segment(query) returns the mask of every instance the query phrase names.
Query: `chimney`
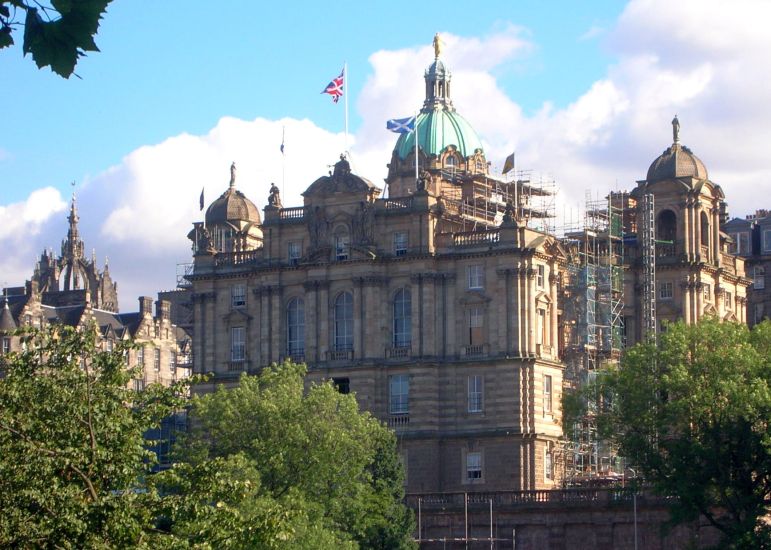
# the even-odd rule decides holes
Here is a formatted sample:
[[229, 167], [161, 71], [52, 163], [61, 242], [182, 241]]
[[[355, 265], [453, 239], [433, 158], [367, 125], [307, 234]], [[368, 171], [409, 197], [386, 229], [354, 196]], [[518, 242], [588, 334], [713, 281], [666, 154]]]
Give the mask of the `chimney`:
[[170, 314], [171, 302], [167, 300], [157, 300], [156, 303], [156, 317], [162, 320], [170, 320]]
[[139, 312], [141, 316], [147, 315], [152, 316], [152, 307], [153, 301], [151, 297], [141, 296], [139, 299], [139, 305], [140, 309]]

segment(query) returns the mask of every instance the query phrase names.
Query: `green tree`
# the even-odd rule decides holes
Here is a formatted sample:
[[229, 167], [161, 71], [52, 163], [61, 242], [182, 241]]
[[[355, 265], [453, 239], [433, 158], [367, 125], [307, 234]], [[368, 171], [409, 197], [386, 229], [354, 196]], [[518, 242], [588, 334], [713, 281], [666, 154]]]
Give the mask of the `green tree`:
[[96, 329], [77, 331], [68, 327], [54, 326], [46, 329], [22, 332], [25, 350], [4, 356], [0, 365], [0, 507], [0, 547], [83, 548], [121, 548], [138, 546], [154, 537], [154, 510], [159, 496], [145, 488], [144, 480], [155, 460], [143, 435], [186, 400], [184, 385], [166, 388], [155, 385], [140, 393], [127, 389], [134, 372], [126, 368], [124, 358], [127, 345], [117, 346], [114, 352], [102, 352], [97, 344]]
[[[286, 363], [265, 369], [259, 376], [242, 376], [237, 387], [229, 390], [222, 388], [211, 394], [194, 399], [190, 415], [192, 429], [181, 452], [185, 462], [158, 477], [166, 492], [180, 495], [166, 513], [168, 530], [181, 538], [205, 516], [213, 519], [206, 522], [215, 531], [208, 535], [222, 547], [250, 547], [246, 542], [255, 532], [249, 530], [253, 524], [264, 525], [275, 547], [298, 548], [413, 548], [411, 536], [414, 525], [412, 514], [401, 502], [403, 473], [397, 457], [395, 436], [368, 413], [360, 413], [354, 395], [341, 395], [330, 383], [304, 387], [305, 366]], [[184, 487], [191, 477], [198, 479], [197, 488], [211, 488], [194, 495]], [[218, 514], [223, 514], [223, 521], [214, 520]], [[234, 483], [242, 489], [233, 492]], [[225, 489], [224, 498], [216, 492]], [[272, 548], [262, 539], [260, 545]], [[277, 517], [284, 521], [270, 524]], [[214, 509], [206, 503], [217, 502]]]
[[111, 0], [50, 0], [46, 2], [39, 0], [0, 0], [0, 49], [14, 45], [14, 33], [23, 27], [23, 54], [31, 54], [39, 69], [48, 65], [56, 73], [65, 78], [73, 74], [77, 61], [88, 52], [98, 52], [94, 37], [98, 31], [99, 23]]
[[695, 520], [700, 514], [724, 534], [725, 545], [736, 548], [771, 548], [770, 528], [761, 518], [768, 513], [771, 491], [771, 323], [765, 322], [751, 331], [744, 325], [708, 319], [695, 325], [671, 324], [661, 337], [659, 347], [645, 343], [631, 348], [626, 354], [618, 370], [607, 375], [602, 382], [613, 397], [612, 406], [601, 416], [606, 434], [618, 440], [622, 454], [639, 466], [646, 480], [663, 494], [676, 496], [672, 511], [674, 523]]

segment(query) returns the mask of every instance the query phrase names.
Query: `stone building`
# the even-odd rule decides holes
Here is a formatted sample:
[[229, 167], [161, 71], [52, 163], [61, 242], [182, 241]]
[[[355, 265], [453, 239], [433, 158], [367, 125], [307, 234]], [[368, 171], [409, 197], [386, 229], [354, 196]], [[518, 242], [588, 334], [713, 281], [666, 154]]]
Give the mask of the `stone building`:
[[[726, 214], [723, 190], [709, 179], [705, 166], [680, 140], [678, 119], [673, 120], [673, 144], [651, 164], [646, 177], [629, 193], [611, 193], [608, 204], [595, 212], [606, 224], [559, 238], [527, 222], [548, 214], [535, 208], [528, 198], [543, 192], [526, 181], [491, 174], [482, 143], [472, 126], [455, 110], [451, 98], [451, 73], [441, 57], [441, 43], [435, 39], [435, 59], [425, 72], [425, 101], [416, 119], [416, 129], [398, 137], [388, 166], [387, 199], [373, 183], [354, 173], [343, 155], [330, 173], [311, 183], [303, 194], [303, 206], [285, 207], [274, 185], [262, 213], [237, 187], [233, 165], [229, 185], [187, 236], [193, 241], [194, 264], [188, 277], [193, 321], [194, 372], [215, 374], [199, 391], [210, 391], [218, 384], [233, 385], [242, 372], [255, 373], [268, 364], [289, 358], [308, 363], [309, 381], [332, 380], [342, 392], [355, 392], [360, 405], [395, 429], [407, 474], [408, 493], [547, 489], [559, 484], [567, 462], [560, 408], [562, 388], [586, 378], [586, 371], [618, 358], [624, 346], [644, 339], [647, 325], [658, 331], [677, 318], [691, 323], [708, 314], [745, 322], [747, 288], [743, 260], [729, 252], [731, 238], [719, 228]], [[571, 467], [577, 472], [587, 472], [575, 453]], [[642, 237], [646, 226], [653, 234], [647, 251]], [[592, 468], [599, 474], [601, 457], [594, 456]], [[647, 280], [650, 300], [641, 298]], [[595, 438], [588, 423], [583, 437]]]
[[189, 236], [194, 243], [194, 268], [192, 276], [194, 371], [215, 373], [203, 392], [285, 358], [308, 363], [310, 381], [332, 380], [342, 392], [355, 392], [360, 405], [396, 430], [410, 491], [430, 491], [551, 488], [556, 484], [552, 454], [560, 433], [560, 402], [563, 368], [557, 352], [558, 285], [564, 254], [557, 239], [517, 222], [512, 185], [491, 177], [479, 137], [454, 109], [450, 96], [450, 74], [436, 47], [436, 58], [426, 72], [426, 99], [418, 118], [419, 178], [415, 178], [415, 133], [402, 135], [395, 146], [387, 180], [389, 198], [381, 198], [381, 189], [353, 172], [342, 156], [331, 174], [320, 177], [305, 189], [303, 206], [285, 208], [273, 186], [262, 220], [255, 205], [235, 188], [235, 169], [226, 192], [208, 208], [204, 222], [196, 222]]
[[20, 337], [13, 334], [18, 327], [29, 326], [40, 328], [56, 323], [82, 329], [93, 326], [98, 332], [103, 350], [111, 350], [117, 342], [132, 341], [139, 346], [129, 352], [128, 363], [130, 367], [141, 366], [141, 373], [133, 382], [133, 387], [140, 390], [150, 383], [158, 382], [167, 385], [190, 374], [191, 339], [186, 331], [171, 322], [169, 301], [160, 299], [155, 304], [155, 315], [153, 311], [153, 298], [139, 297], [139, 311], [130, 313], [118, 313], [117, 284], [112, 282], [106, 265], [103, 272], [97, 271], [95, 260], [87, 261], [83, 256], [84, 245], [79, 236], [76, 203], [73, 195], [69, 217], [69, 228], [67, 238], [62, 245], [62, 255], [58, 258], [50, 251], [43, 252], [31, 278], [24, 287], [4, 288], [0, 313], [0, 356], [21, 348]]
[[67, 237], [61, 244], [61, 255], [57, 258], [52, 250], [45, 250], [37, 263], [31, 281], [36, 282], [39, 290], [43, 295], [43, 301], [49, 305], [68, 305], [83, 304], [87, 300], [96, 308], [107, 311], [118, 312], [117, 283], [112, 282], [107, 261], [102, 272], [97, 269], [95, 253], [89, 261], [85, 256], [85, 244], [80, 238], [78, 227], [79, 217], [77, 213], [75, 195], [73, 194], [70, 211], [68, 218], [69, 226]]
[[751, 282], [745, 276], [744, 259], [732, 253], [730, 236], [720, 228], [726, 217], [727, 206], [722, 188], [710, 179], [705, 165], [690, 149], [680, 143], [680, 124], [676, 116], [673, 120], [673, 144], [650, 164], [645, 181], [641, 179], [629, 195], [628, 205], [632, 207], [624, 221], [626, 232], [636, 236], [628, 250], [629, 267], [625, 284], [625, 305], [624, 314], [627, 346], [640, 341], [644, 335], [643, 318], [644, 305], [641, 301], [644, 272], [643, 265], [644, 245], [641, 233], [645, 215], [642, 198], [649, 193], [654, 199], [653, 219], [655, 226], [655, 289], [657, 330], [662, 330], [666, 322], [680, 319], [692, 324], [706, 315], [715, 315], [724, 320], [747, 322], [747, 294]]
[[771, 285], [766, 286], [766, 278], [771, 272], [771, 213], [767, 210], [757, 210], [754, 215], [749, 215], [744, 219], [734, 218], [725, 224], [724, 230], [731, 238], [729, 250], [744, 259], [746, 266], [746, 273], [752, 284], [748, 295], [747, 320], [751, 326], [771, 317]]

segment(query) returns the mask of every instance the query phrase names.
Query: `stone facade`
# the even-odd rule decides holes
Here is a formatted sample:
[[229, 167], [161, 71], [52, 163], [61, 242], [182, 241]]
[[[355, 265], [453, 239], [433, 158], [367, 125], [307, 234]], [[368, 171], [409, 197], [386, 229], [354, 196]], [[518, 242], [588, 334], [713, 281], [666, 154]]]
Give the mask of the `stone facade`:
[[743, 258], [746, 265], [747, 276], [752, 284], [748, 297], [747, 312], [747, 321], [751, 327], [766, 319], [771, 318], [771, 214], [766, 210], [758, 210], [755, 214], [748, 216], [744, 219], [734, 218], [724, 225], [724, 230], [730, 237], [729, 251]]
[[680, 319], [692, 324], [706, 315], [714, 315], [726, 320], [747, 322], [747, 295], [751, 281], [745, 277], [744, 259], [732, 253], [730, 236], [721, 229], [727, 207], [721, 187], [710, 180], [705, 166], [679, 139], [680, 125], [676, 117], [673, 121], [674, 143], [651, 164], [647, 175], [630, 194], [625, 222], [626, 232], [638, 236], [628, 249], [629, 268], [625, 282], [625, 303], [624, 316], [628, 346], [643, 338], [641, 292], [643, 281], [641, 226], [643, 219], [642, 196], [650, 193], [654, 198], [656, 253], [656, 298], [657, 330], [663, 330], [666, 322]]
[[104, 351], [111, 350], [118, 342], [131, 341], [139, 347], [130, 351], [127, 359], [128, 367], [141, 367], [140, 373], [133, 381], [132, 386], [139, 390], [151, 383], [169, 384], [190, 374], [192, 345], [189, 333], [171, 322], [171, 301], [158, 298], [153, 315], [153, 298], [139, 297], [139, 311], [130, 313], [117, 313], [117, 284], [111, 281], [107, 268], [101, 273], [96, 270], [94, 260], [87, 262], [82, 258], [83, 243], [79, 238], [76, 204], [73, 196], [69, 219], [70, 224], [67, 238], [62, 245], [62, 257], [56, 258], [52, 253], [44, 252], [32, 278], [24, 286], [3, 289], [2, 309], [0, 309], [0, 355], [21, 350], [20, 337], [14, 334], [15, 328], [27, 326], [40, 328], [55, 324], [67, 325], [82, 330], [92, 326], [97, 331]]

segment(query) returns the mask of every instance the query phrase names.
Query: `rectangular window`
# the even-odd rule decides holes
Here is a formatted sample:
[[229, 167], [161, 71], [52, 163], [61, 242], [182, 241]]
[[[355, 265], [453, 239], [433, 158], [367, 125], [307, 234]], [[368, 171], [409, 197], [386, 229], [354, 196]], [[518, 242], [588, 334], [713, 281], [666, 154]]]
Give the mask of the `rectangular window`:
[[468, 412], [474, 413], [477, 412], [482, 412], [483, 408], [483, 377], [480, 375], [473, 375], [468, 377]]
[[393, 235], [393, 250], [395, 256], [402, 256], [406, 254], [408, 249], [408, 238], [407, 233], [403, 232], [395, 232]]
[[762, 234], [763, 236], [762, 240], [763, 244], [763, 251], [766, 252], [771, 252], [771, 229], [766, 229], [765, 231], [764, 229]]
[[154, 351], [154, 369], [156, 372], [160, 371], [161, 354], [161, 350], [157, 348]]
[[537, 268], [537, 272], [536, 283], [538, 288], [544, 288], [545, 282], [545, 266], [543, 265], [538, 265]]
[[480, 452], [466, 452], [466, 479], [470, 481], [482, 479], [482, 458]]
[[389, 410], [390, 414], [409, 414], [409, 375], [403, 374], [401, 375], [393, 375], [389, 377]]
[[659, 286], [659, 299], [666, 300], [671, 300], [673, 297], [673, 282], [661, 282]]
[[142, 378], [138, 379], [134, 379], [133, 382], [133, 389], [138, 392], [143, 391], [145, 388], [145, 380]]
[[554, 476], [553, 456], [551, 451], [547, 446], [544, 451], [544, 477], [547, 482], [553, 480]]
[[553, 404], [552, 397], [552, 376], [548, 375], [543, 375], [543, 407], [545, 413], [551, 413]]
[[473, 308], [469, 310], [469, 316], [468, 320], [469, 324], [469, 345], [480, 345], [484, 344], [483, 334], [484, 326], [484, 312], [482, 308]]
[[242, 284], [238, 284], [231, 287], [231, 303], [233, 308], [240, 308], [246, 305], [246, 286]]
[[109, 353], [113, 352], [114, 347], [114, 343], [112, 339], [107, 339], [105, 342], [105, 351], [109, 352]]
[[726, 291], [724, 295], [724, 306], [725, 308], [730, 310], [732, 307], [732, 293]]
[[537, 312], [536, 342], [538, 344], [545, 344], [546, 315], [546, 311], [542, 309], [538, 309]]
[[245, 359], [245, 327], [231, 327], [231, 362], [243, 362]]
[[483, 265], [473, 265], [467, 266], [467, 273], [468, 289], [484, 289], [484, 272]]
[[302, 247], [300, 241], [288, 241], [288, 259], [291, 264], [297, 264], [302, 254]]
[[176, 371], [177, 360], [177, 356], [175, 352], [171, 351], [169, 355], [169, 369], [170, 373], [174, 374]]
[[711, 302], [711, 285], [707, 283], [703, 283], [702, 292], [703, 290], [703, 297], [704, 301], [709, 302]]
[[137, 350], [136, 355], [137, 365], [141, 367], [145, 366], [144, 365], [144, 348], [140, 346]]
[[5, 355], [9, 353], [10, 353], [10, 347], [11, 341], [10, 337], [3, 337], [2, 342], [2, 354]]
[[761, 266], [755, 266], [753, 272], [753, 289], [765, 289], [765, 268]]
[[350, 242], [348, 234], [342, 234], [335, 237], [335, 257], [337, 261], [341, 261], [348, 260], [349, 256], [349, 248]]

